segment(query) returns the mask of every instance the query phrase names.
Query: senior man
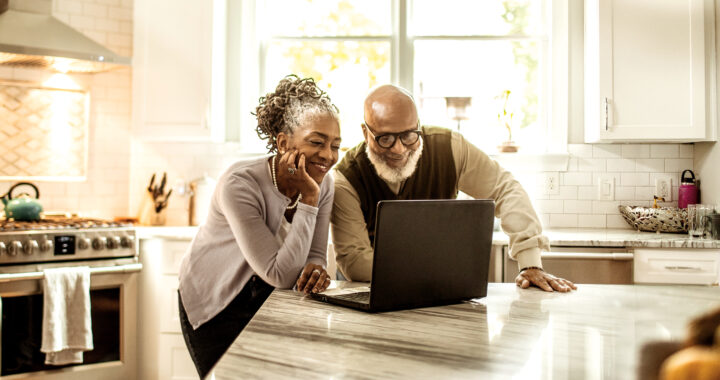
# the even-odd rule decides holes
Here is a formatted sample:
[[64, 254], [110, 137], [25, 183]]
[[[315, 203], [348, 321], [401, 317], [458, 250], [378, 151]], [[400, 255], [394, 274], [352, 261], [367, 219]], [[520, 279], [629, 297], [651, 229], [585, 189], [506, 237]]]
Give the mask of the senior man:
[[534, 285], [544, 290], [566, 292], [576, 288], [572, 282], [552, 275], [543, 270], [540, 255], [541, 250], [549, 248], [547, 238], [543, 236], [540, 222], [525, 191], [512, 175], [476, 147], [469, 143], [459, 134], [443, 128], [421, 127], [416, 106], [410, 94], [404, 89], [391, 85], [383, 85], [371, 91], [365, 100], [363, 130], [365, 141], [348, 151], [343, 159], [335, 168], [335, 195], [331, 221], [332, 234], [338, 268], [347, 279], [355, 281], [371, 281], [376, 203], [382, 200], [405, 199], [455, 199], [459, 190], [473, 197], [494, 199], [497, 205], [495, 212], [510, 240], [510, 256], [517, 260], [520, 272], [515, 280], [518, 287], [525, 288]]

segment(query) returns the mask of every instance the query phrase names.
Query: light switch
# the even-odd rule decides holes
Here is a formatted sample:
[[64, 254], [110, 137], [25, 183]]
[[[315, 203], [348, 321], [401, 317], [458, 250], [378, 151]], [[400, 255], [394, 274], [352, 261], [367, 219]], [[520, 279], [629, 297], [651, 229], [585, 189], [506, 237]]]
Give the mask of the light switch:
[[598, 200], [614, 200], [615, 180], [614, 176], [600, 176], [598, 183]]

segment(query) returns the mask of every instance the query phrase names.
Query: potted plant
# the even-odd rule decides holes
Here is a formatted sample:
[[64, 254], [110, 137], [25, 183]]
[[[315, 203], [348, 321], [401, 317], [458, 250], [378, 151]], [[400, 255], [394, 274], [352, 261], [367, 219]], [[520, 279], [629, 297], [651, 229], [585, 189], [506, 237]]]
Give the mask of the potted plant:
[[503, 103], [502, 111], [498, 113], [498, 122], [506, 128], [508, 133], [508, 137], [506, 141], [502, 142], [498, 147], [498, 151], [505, 153], [516, 152], [518, 151], [518, 147], [512, 139], [512, 132], [513, 120], [514, 112], [508, 112], [508, 105], [511, 92], [510, 90], [505, 90], [495, 98], [501, 99]]

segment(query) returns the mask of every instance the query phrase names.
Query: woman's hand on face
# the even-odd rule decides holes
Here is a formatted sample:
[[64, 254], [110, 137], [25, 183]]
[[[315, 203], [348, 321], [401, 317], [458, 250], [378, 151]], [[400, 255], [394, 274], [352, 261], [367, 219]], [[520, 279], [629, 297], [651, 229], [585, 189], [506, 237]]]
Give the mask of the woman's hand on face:
[[330, 276], [328, 274], [322, 266], [317, 264], [307, 264], [301, 273], [296, 283], [296, 289], [307, 294], [312, 293], [317, 293], [322, 292], [327, 289], [331, 282]]
[[296, 158], [299, 153], [295, 148], [284, 153], [279, 159], [277, 173], [278, 183], [286, 184], [290, 187], [299, 191], [303, 197], [301, 201], [309, 205], [317, 206], [319, 190], [319, 186], [311, 176], [307, 173], [304, 154], [300, 154], [297, 167], [295, 164]]

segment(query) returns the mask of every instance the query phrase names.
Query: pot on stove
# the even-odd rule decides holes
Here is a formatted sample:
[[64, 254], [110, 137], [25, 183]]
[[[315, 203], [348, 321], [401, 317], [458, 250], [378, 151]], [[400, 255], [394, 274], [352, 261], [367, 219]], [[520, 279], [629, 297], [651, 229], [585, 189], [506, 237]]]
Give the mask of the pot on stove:
[[[20, 182], [13, 185], [1, 199], [5, 206], [5, 214], [7, 219], [13, 219], [17, 221], [33, 221], [41, 219], [41, 215], [43, 208], [38, 200], [39, 196], [39, 190], [34, 184], [27, 182]], [[22, 193], [14, 197], [13, 198], [12, 191], [21, 186], [27, 186], [32, 187], [35, 192], [35, 196], [33, 197], [26, 193]]]

